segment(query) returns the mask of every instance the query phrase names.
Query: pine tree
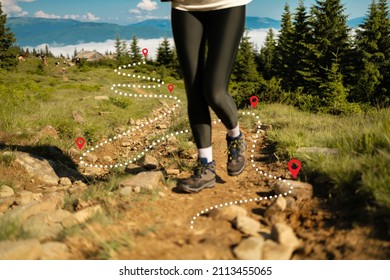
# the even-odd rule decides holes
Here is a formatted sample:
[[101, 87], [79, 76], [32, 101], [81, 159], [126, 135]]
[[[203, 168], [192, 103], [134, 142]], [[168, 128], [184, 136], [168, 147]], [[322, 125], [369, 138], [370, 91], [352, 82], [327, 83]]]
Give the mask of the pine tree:
[[381, 102], [383, 106], [390, 106], [390, 25], [388, 0], [379, 0], [378, 7], [380, 17], [381, 27], [381, 36], [378, 41], [378, 45], [379, 49], [383, 52], [384, 56], [384, 60], [379, 67], [379, 71], [382, 73], [383, 79], [379, 88]]
[[120, 61], [122, 56], [123, 56], [122, 49], [122, 45], [119, 34], [116, 34], [115, 45], [115, 51], [117, 60]]
[[313, 41], [313, 45], [310, 46], [310, 59], [311, 73], [307, 80], [310, 82], [311, 92], [318, 94], [321, 98], [322, 93], [317, 90], [324, 84], [327, 84], [329, 76], [328, 74], [336, 60], [340, 67], [341, 76], [349, 75], [349, 57], [351, 54], [351, 49], [349, 37], [349, 29], [347, 25], [347, 16], [343, 14], [345, 9], [340, 0], [316, 0], [316, 5], [312, 6], [311, 13], [310, 24], [312, 31]]
[[232, 73], [234, 81], [243, 82], [258, 82], [259, 76], [256, 68], [256, 64], [254, 56], [254, 48], [247, 34], [245, 34], [242, 38], [238, 52], [236, 58]]
[[275, 52], [275, 64], [277, 71], [276, 75], [282, 79], [282, 84], [284, 88], [290, 90], [293, 86], [293, 76], [294, 68], [293, 70], [294, 65], [292, 61], [293, 42], [293, 38], [294, 30], [292, 22], [292, 17], [289, 6], [288, 4], [285, 4], [284, 11], [281, 22], [281, 28], [276, 47]]
[[156, 60], [159, 65], [164, 65], [168, 67], [169, 67], [173, 66], [174, 62], [174, 56], [173, 51], [171, 48], [170, 43], [167, 38], [164, 38], [157, 50], [157, 56]]
[[309, 18], [303, 0], [300, 0], [299, 4], [296, 10], [294, 18], [293, 27], [291, 54], [291, 66], [293, 70], [291, 79], [292, 81], [292, 90], [295, 90], [299, 88], [307, 88], [306, 77], [310, 76], [310, 59], [310, 47], [312, 44], [312, 40], [311, 31], [308, 20]]
[[369, 8], [369, 12], [363, 23], [357, 31], [356, 40], [356, 50], [358, 59], [356, 64], [357, 76], [353, 99], [357, 101], [368, 102], [372, 104], [389, 105], [389, 78], [390, 80], [389, 71], [390, 60], [389, 53], [390, 49], [389, 38], [390, 23], [388, 17], [387, 5], [383, 1], [377, 4], [375, 0], [373, 0]]
[[259, 68], [259, 72], [263, 75], [264, 78], [268, 80], [272, 78], [274, 76], [275, 72], [274, 68], [275, 64], [275, 50], [276, 46], [275, 35], [273, 30], [272, 28], [268, 30], [267, 36], [264, 45], [265, 46], [261, 48], [259, 58], [258, 64]]
[[141, 50], [139, 46], [138, 45], [138, 40], [136, 36], [134, 34], [132, 40], [130, 47], [130, 51], [129, 54], [132, 61], [138, 61], [142, 60], [143, 55], [141, 54]]
[[3, 14], [2, 5], [0, 1], [0, 69], [7, 69], [12, 67], [16, 65], [17, 63], [16, 55], [17, 55], [16, 51], [13, 47], [13, 45], [16, 41], [14, 35], [8, 27], [6, 27], [7, 18], [7, 14]]

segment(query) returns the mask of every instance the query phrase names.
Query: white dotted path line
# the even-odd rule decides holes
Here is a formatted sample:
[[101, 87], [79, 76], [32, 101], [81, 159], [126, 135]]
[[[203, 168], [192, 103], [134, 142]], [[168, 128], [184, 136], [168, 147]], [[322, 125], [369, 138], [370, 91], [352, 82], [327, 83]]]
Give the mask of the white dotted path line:
[[[181, 101], [176, 96], [161, 94], [134, 94], [121, 91], [121, 88], [136, 89], [157, 89], [164, 85], [164, 81], [154, 78], [141, 75], [127, 73], [123, 72], [126, 69], [146, 64], [146, 61], [125, 65], [114, 70], [119, 76], [137, 78], [149, 82], [158, 83], [153, 85], [129, 84], [113, 84], [111, 89], [115, 94], [119, 94], [121, 96], [139, 98], [159, 98], [172, 99], [178, 102], [171, 110], [147, 122], [102, 142], [88, 150], [80, 157], [80, 164], [89, 167], [94, 167], [107, 169], [127, 166], [141, 158], [156, 145], [160, 144], [170, 137], [190, 132], [187, 130], [177, 132], [166, 135], [154, 142], [133, 158], [133, 159], [126, 162], [109, 165], [105, 165], [89, 164], [84, 161], [84, 157], [102, 147], [114, 141], [130, 135], [136, 131], [142, 130], [145, 127], [161, 120], [174, 112], [178, 108]], [[291, 194], [294, 188], [290, 183], [283, 179], [264, 172], [259, 169], [254, 160], [254, 154], [259, 137], [260, 130], [262, 126], [259, 116], [254, 113], [244, 112], [242, 114], [244, 117], [245, 115], [255, 117], [257, 121], [257, 131], [251, 149], [250, 162], [257, 173], [267, 178], [281, 181], [290, 187], [288, 191], [282, 194], [272, 196], [268, 196], [232, 201], [214, 205], [204, 209], [196, 214], [192, 219], [190, 223], [190, 229], [194, 228], [197, 218], [215, 209], [241, 204], [271, 200]], [[222, 121], [220, 120], [212, 122], [216, 124]]]

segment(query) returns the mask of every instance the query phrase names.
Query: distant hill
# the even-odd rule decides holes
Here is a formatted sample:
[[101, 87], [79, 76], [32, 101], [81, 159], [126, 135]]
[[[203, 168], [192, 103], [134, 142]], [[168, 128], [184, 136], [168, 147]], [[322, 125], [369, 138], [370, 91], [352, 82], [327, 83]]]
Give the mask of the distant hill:
[[[134, 34], [140, 39], [152, 39], [166, 37], [172, 37], [170, 20], [164, 19], [156, 19], [148, 20], [126, 26], [108, 23], [84, 22], [67, 19], [53, 19], [22, 17], [12, 17], [7, 19], [7, 26], [11, 28], [16, 37], [18, 46], [36, 46], [42, 44], [70, 45], [91, 42], [104, 42], [108, 40], [114, 40], [117, 33], [123, 39], [130, 39]], [[263, 17], [246, 17], [246, 28], [249, 30], [257, 29], [280, 28], [280, 21], [274, 19]], [[350, 20], [351, 27], [355, 27], [362, 22], [363, 18]]]

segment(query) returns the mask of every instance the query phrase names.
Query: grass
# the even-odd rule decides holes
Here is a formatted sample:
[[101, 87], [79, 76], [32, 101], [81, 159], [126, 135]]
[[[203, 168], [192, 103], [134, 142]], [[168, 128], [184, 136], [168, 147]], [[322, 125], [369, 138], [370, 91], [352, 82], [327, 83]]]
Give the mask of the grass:
[[19, 221], [2, 218], [0, 218], [0, 241], [9, 240], [14, 241], [22, 239], [27, 239], [31, 237], [31, 233], [25, 230], [24, 230], [22, 225]]
[[[268, 139], [276, 144], [276, 156], [286, 160], [297, 158], [301, 160], [303, 164], [300, 178], [316, 182], [323, 188], [322, 192], [345, 202], [360, 202], [385, 208], [390, 209], [390, 109], [385, 109], [364, 114], [345, 116], [333, 116], [322, 114], [313, 114], [302, 112], [284, 105], [275, 104], [262, 107], [259, 112], [262, 121], [273, 126], [274, 130], [266, 132]], [[321, 147], [334, 148], [339, 151], [336, 155], [330, 155], [297, 152], [299, 147]]]

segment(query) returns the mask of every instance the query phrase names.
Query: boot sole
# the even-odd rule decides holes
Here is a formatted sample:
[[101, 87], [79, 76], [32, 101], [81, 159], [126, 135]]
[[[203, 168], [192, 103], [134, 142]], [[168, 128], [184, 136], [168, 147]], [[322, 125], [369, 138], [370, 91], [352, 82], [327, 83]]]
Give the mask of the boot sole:
[[212, 180], [204, 184], [198, 188], [196, 189], [192, 188], [188, 185], [180, 185], [178, 188], [183, 191], [190, 193], [196, 193], [206, 188], [211, 188], [215, 186], [216, 182], [216, 180]]

